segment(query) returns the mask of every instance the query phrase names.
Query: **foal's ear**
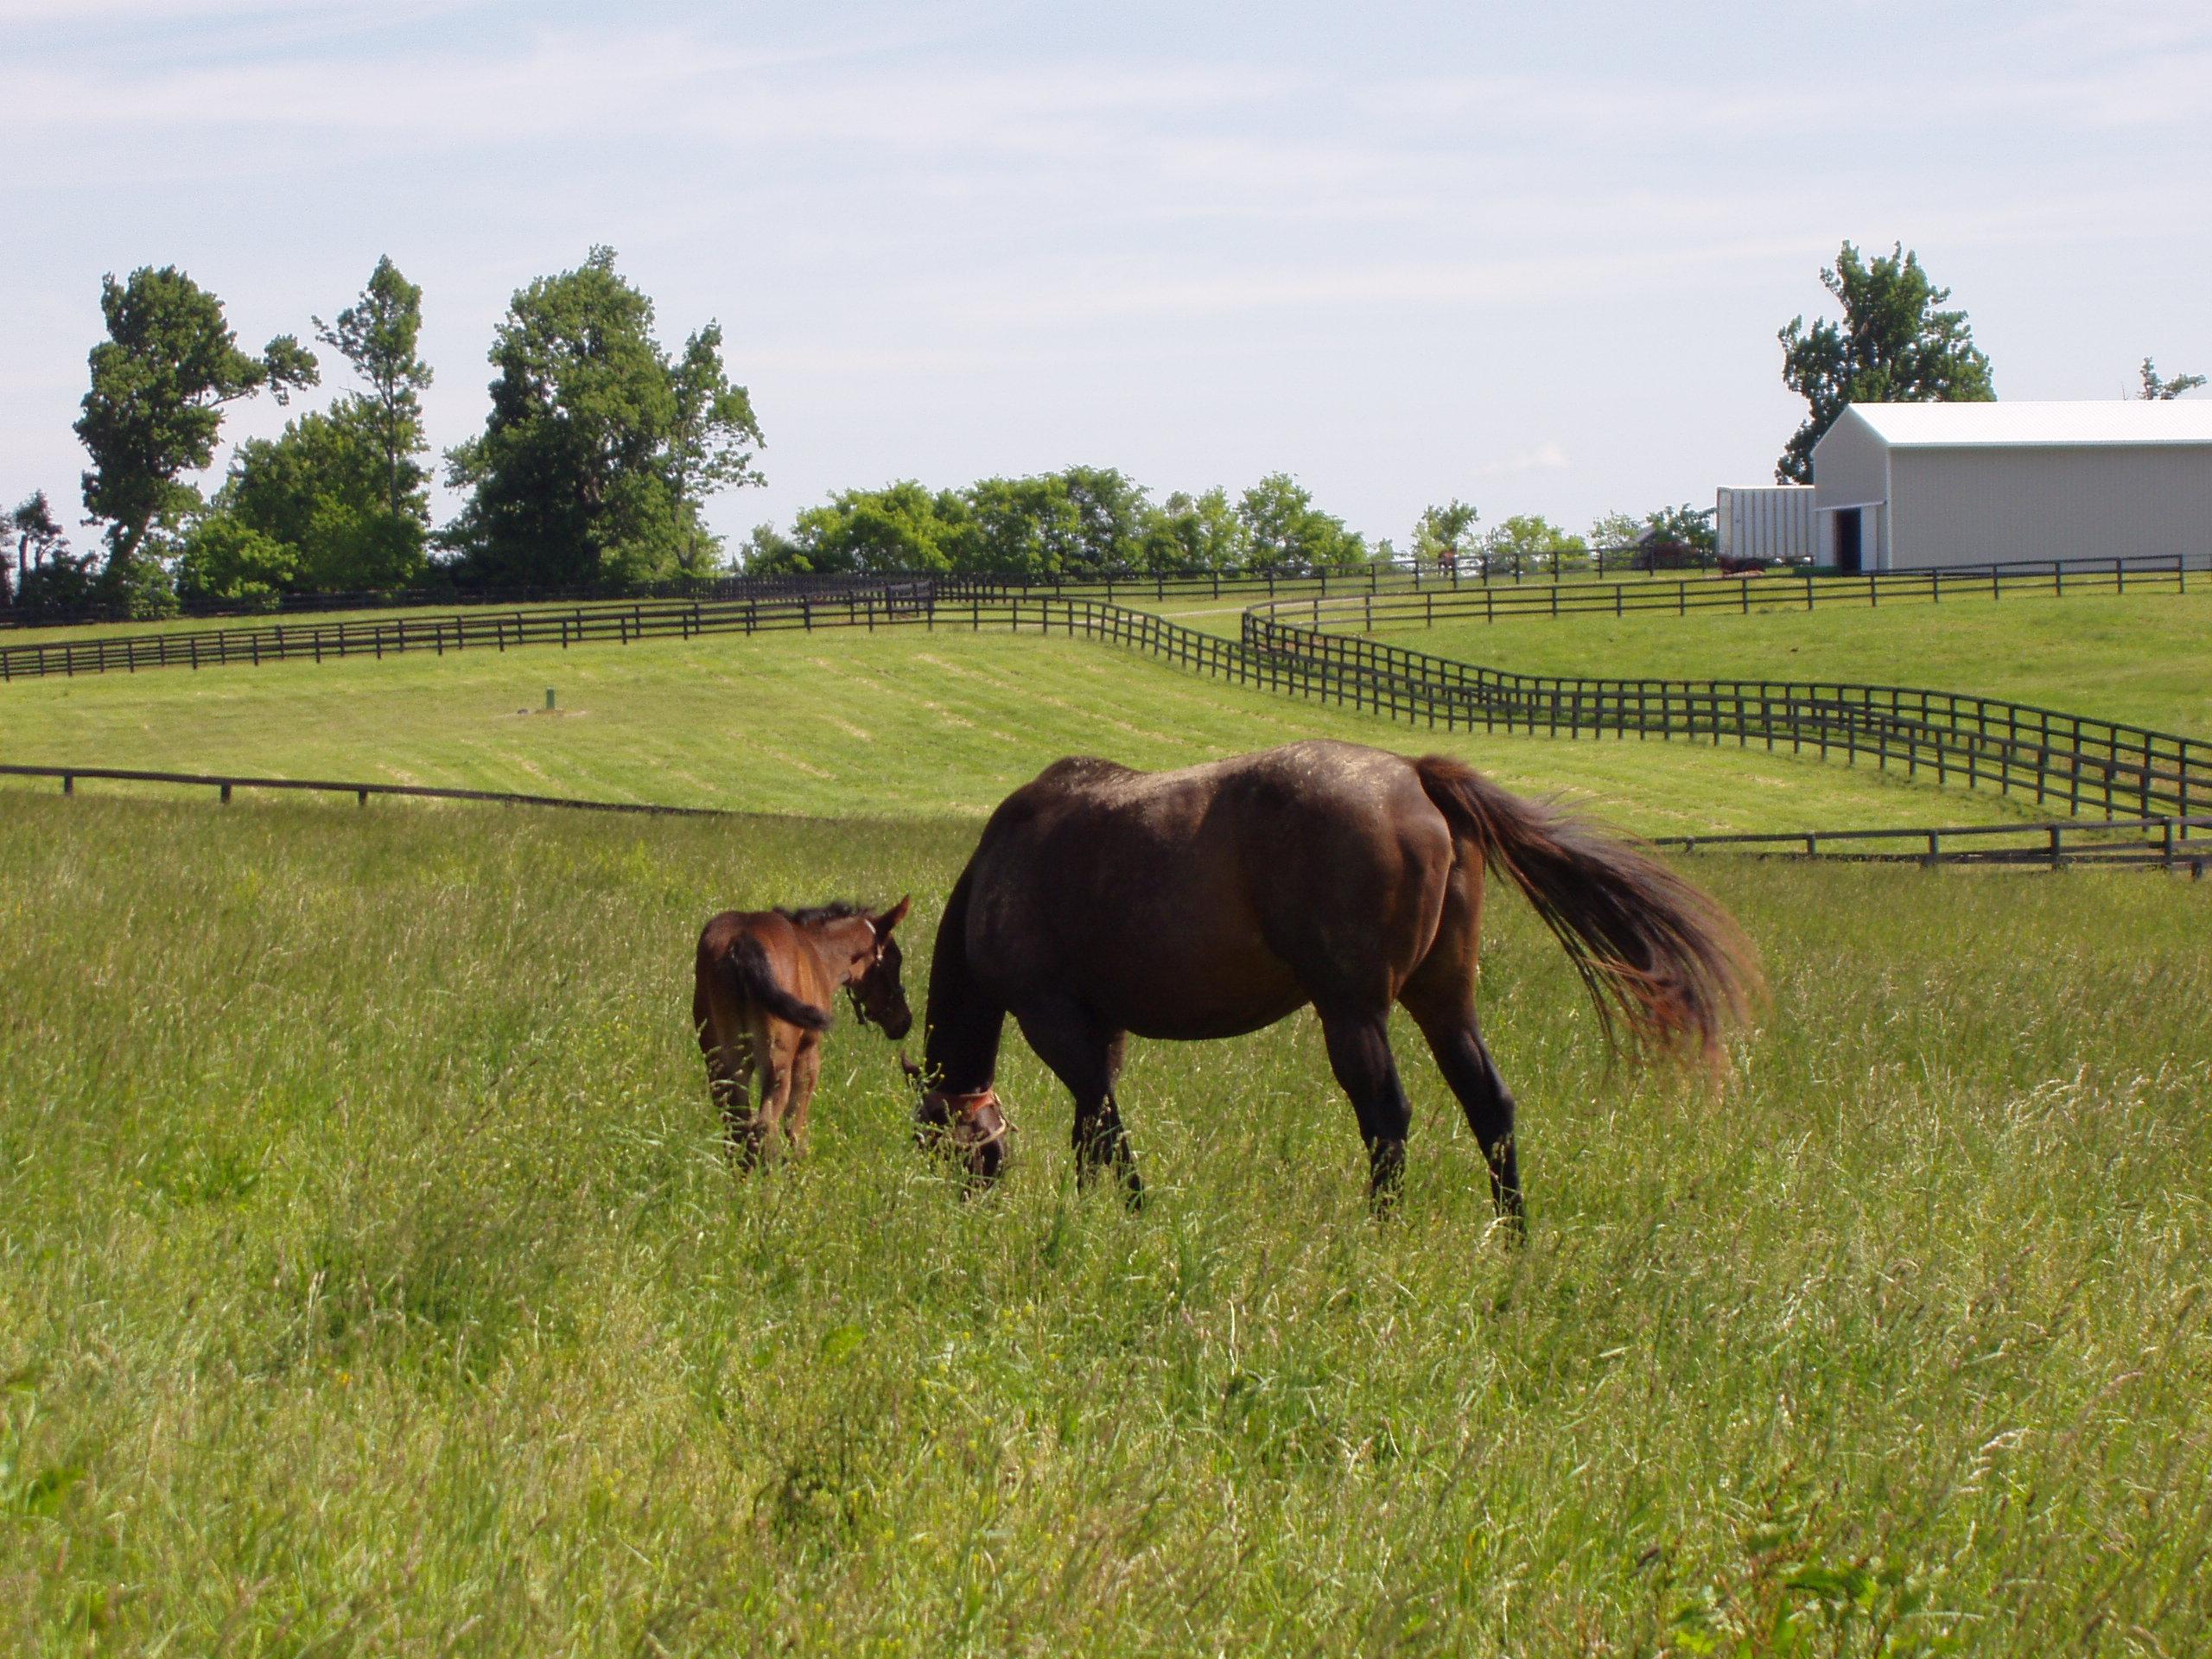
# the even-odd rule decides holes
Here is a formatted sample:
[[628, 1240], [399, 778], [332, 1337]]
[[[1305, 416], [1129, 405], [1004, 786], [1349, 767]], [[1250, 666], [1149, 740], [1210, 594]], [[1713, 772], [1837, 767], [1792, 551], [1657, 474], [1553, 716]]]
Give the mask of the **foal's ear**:
[[911, 908], [911, 895], [902, 898], [893, 908], [874, 918], [874, 925], [879, 936], [888, 935], [908, 913]]

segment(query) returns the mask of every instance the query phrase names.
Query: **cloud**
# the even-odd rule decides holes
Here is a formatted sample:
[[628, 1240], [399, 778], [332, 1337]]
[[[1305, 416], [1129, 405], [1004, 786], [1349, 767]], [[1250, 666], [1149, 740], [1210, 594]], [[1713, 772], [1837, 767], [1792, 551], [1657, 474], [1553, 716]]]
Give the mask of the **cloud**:
[[1555, 441], [1547, 441], [1530, 448], [1521, 449], [1478, 465], [1473, 471], [1476, 477], [1488, 479], [1565, 471], [1571, 466], [1564, 447]]

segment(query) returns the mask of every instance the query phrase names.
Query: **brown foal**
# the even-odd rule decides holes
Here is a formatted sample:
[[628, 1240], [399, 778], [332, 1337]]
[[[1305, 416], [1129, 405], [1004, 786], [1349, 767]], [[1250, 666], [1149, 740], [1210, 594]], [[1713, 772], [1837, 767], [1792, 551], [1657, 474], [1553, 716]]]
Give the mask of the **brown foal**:
[[[805, 1151], [810, 1103], [818, 1078], [823, 1035], [831, 1022], [830, 1005], [841, 987], [848, 991], [860, 1021], [877, 1024], [894, 1040], [909, 1031], [912, 1019], [900, 981], [901, 954], [893, 931], [911, 908], [905, 898], [880, 914], [842, 904], [794, 911], [725, 912], [709, 920], [699, 938], [696, 963], [693, 1020], [730, 1154], [741, 1166], [751, 1167], [773, 1156], [778, 1129], [794, 1154]], [[749, 1096], [754, 1077], [760, 1082], [757, 1107]]]

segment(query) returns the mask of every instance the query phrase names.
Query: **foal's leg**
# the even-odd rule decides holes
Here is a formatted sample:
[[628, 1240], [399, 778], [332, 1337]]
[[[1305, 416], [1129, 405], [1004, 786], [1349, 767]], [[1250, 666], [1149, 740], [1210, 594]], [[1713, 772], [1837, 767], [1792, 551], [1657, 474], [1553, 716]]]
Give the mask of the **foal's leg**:
[[1113, 1091], [1125, 1048], [1125, 1034], [1104, 1030], [1087, 1011], [1073, 1001], [1057, 999], [1016, 1011], [1016, 1019], [1029, 1046], [1069, 1090], [1074, 1103], [1073, 1146], [1079, 1185], [1088, 1185], [1100, 1169], [1110, 1164], [1131, 1207], [1142, 1204], [1142, 1185]]
[[764, 1163], [773, 1158], [795, 1079], [797, 1045], [791, 1028], [780, 1021], [764, 1021], [753, 1046], [760, 1084], [759, 1108], [749, 1128], [750, 1163]]
[[1412, 1116], [1388, 1041], [1388, 1009], [1380, 1014], [1359, 1015], [1322, 1012], [1325, 1039], [1333, 1073], [1354, 1107], [1370, 1160], [1370, 1202], [1377, 1213], [1387, 1211], [1395, 1202], [1402, 1178], [1405, 1144]]
[[1488, 1163], [1496, 1211], [1516, 1234], [1525, 1232], [1525, 1215], [1515, 1139], [1516, 1103], [1481, 1037], [1473, 1008], [1462, 996], [1427, 1001], [1408, 995], [1405, 1003], [1424, 1034], [1442, 1074], [1459, 1102], [1467, 1122]]
[[802, 1043], [793, 1062], [789, 1105], [783, 1121], [785, 1136], [792, 1153], [803, 1156], [807, 1149], [810, 1103], [817, 1084], [823, 1049], [819, 1038], [810, 1034]]
[[737, 1162], [747, 1162], [741, 1145], [750, 1117], [748, 1094], [753, 1067], [752, 1041], [744, 1026], [720, 1007], [703, 988], [695, 993], [694, 1013], [696, 1034], [708, 1073], [710, 1097], [722, 1120], [726, 1150]]

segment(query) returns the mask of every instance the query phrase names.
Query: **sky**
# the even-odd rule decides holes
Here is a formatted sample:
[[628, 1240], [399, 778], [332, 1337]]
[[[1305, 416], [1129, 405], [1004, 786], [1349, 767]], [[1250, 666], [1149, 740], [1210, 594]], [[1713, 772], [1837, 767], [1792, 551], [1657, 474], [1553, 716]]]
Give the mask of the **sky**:
[[[1369, 537], [1403, 537], [1424, 505], [1459, 496], [1497, 520], [1540, 512], [1570, 527], [1766, 480], [1803, 406], [1781, 385], [1778, 327], [1827, 307], [1818, 274], [1842, 242], [1911, 248], [1969, 315], [2002, 398], [2126, 396], [2146, 353], [2166, 372], [2212, 372], [2212, 8], [2197, 0], [1518, 5], [1246, 3], [578, 4], [568, 0], [0, 0], [0, 497], [42, 487], [79, 517], [77, 416], [103, 273], [175, 264], [219, 296], [248, 346], [336, 315], [386, 253], [424, 290], [429, 430], [441, 448], [481, 429], [492, 334], [514, 290], [607, 245], [655, 307], [664, 345], [715, 318], [765, 431], [766, 485], [718, 498], [709, 519], [734, 541], [845, 487], [1114, 465], [1162, 494], [1287, 471]], [[289, 412], [265, 398], [232, 407], [223, 444], [276, 432]], [[347, 384], [328, 353], [317, 404]]]

